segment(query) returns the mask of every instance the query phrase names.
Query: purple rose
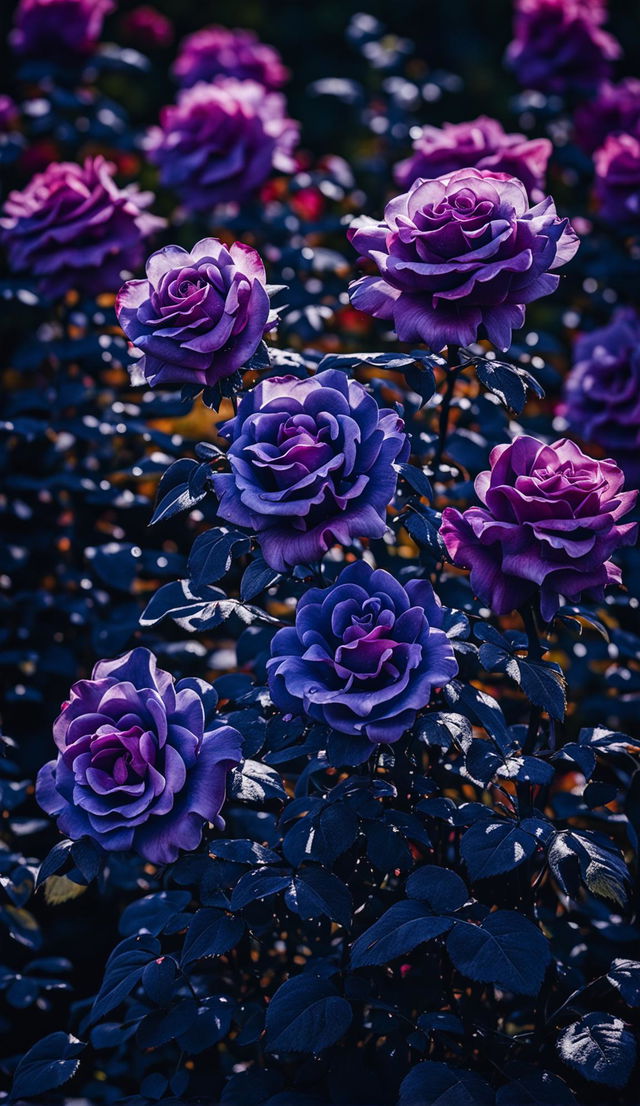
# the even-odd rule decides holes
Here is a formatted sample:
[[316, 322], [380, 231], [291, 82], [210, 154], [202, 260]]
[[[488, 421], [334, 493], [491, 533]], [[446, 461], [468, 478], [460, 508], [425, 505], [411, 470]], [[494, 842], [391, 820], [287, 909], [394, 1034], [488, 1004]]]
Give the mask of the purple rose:
[[510, 345], [512, 328], [524, 325], [526, 304], [555, 290], [560, 279], [550, 272], [566, 263], [578, 249], [578, 239], [567, 220], [558, 217], [551, 197], [530, 208], [525, 186], [515, 178], [471, 168], [430, 180], [417, 180], [406, 193], [389, 202], [381, 223], [365, 217], [353, 220], [347, 235], [356, 249], [378, 269], [379, 276], [366, 275], [349, 286], [353, 306], [375, 317], [392, 320], [399, 339], [409, 342], [422, 341], [436, 351], [451, 343], [466, 344], [484, 336], [503, 350]]
[[522, 86], [550, 93], [589, 92], [610, 75], [611, 63], [621, 56], [622, 50], [616, 39], [601, 28], [607, 16], [602, 0], [517, 0], [514, 22], [514, 38], [507, 50], [507, 60]]
[[595, 195], [599, 208], [599, 214], [605, 221], [623, 228], [633, 225], [637, 225], [640, 220], [640, 138], [629, 134], [610, 135], [602, 147], [594, 153], [595, 175]]
[[173, 24], [168, 18], [155, 8], [149, 5], [141, 5], [128, 13], [122, 20], [123, 33], [128, 40], [137, 44], [143, 49], [158, 48], [166, 48], [173, 42], [174, 34]]
[[335, 543], [349, 544], [354, 538], [377, 538], [385, 534], [385, 511], [395, 492], [397, 478], [393, 462], [408, 455], [408, 444], [401, 419], [391, 410], [381, 409], [364, 387], [338, 370], [327, 370], [305, 380], [288, 377], [266, 379], [242, 397], [236, 417], [221, 425], [218, 433], [232, 441], [227, 455], [232, 471], [211, 476], [219, 502], [218, 513], [224, 520], [251, 529], [258, 536], [266, 563], [278, 571], [319, 559]]
[[640, 135], [640, 80], [629, 76], [616, 84], [606, 81], [598, 88], [596, 96], [588, 102], [579, 106], [574, 114], [574, 125], [576, 141], [585, 152], [591, 154], [602, 145], [610, 134], [630, 133]]
[[612, 460], [597, 461], [585, 455], [576, 444], [564, 438], [548, 446], [525, 434], [509, 444], [495, 446], [490, 455], [491, 470], [480, 473], [474, 485], [482, 506], [461, 511], [445, 508], [440, 534], [454, 563], [470, 569], [472, 590], [498, 614], [508, 613], [540, 595], [542, 617], [549, 621], [558, 609], [561, 595], [574, 602], [583, 594], [600, 599], [605, 585], [620, 582], [620, 571], [609, 559], [618, 547], [634, 543], [638, 526], [618, 521], [632, 508], [638, 492], [621, 490], [625, 477]]
[[165, 107], [161, 113], [160, 126], [151, 129], [146, 142], [150, 158], [160, 169], [160, 179], [165, 186], [175, 190], [187, 207], [195, 211], [205, 211], [217, 203], [241, 201], [255, 192], [266, 180], [273, 169], [287, 173], [296, 168], [292, 156], [299, 137], [298, 124], [286, 116], [286, 103], [282, 94], [267, 91], [255, 81], [239, 81], [233, 78], [219, 78], [214, 84], [199, 83], [178, 93], [177, 104]]
[[[311, 588], [298, 602], [294, 627], [279, 630], [273, 638], [268, 671], [271, 698], [280, 709], [291, 714], [305, 714], [313, 721], [326, 724], [339, 733], [367, 740], [371, 745], [396, 742], [414, 722], [417, 712], [428, 705], [434, 688], [448, 683], [457, 673], [457, 665], [449, 639], [442, 629], [443, 611], [429, 581], [411, 580], [405, 587], [390, 574], [358, 560], [343, 570], [334, 585], [327, 589]], [[356, 763], [366, 759], [372, 749], [355, 747]]]
[[20, 111], [17, 105], [13, 99], [7, 95], [0, 94], [0, 133], [5, 134], [12, 130], [18, 122], [20, 118]]
[[285, 83], [289, 75], [278, 52], [272, 47], [261, 42], [252, 31], [212, 26], [199, 30], [183, 39], [172, 71], [179, 84], [184, 87], [190, 87], [200, 81], [211, 81], [220, 76], [228, 76], [242, 80], [251, 79], [270, 89], [277, 89]]
[[15, 17], [15, 26], [10, 38], [11, 45], [17, 53], [31, 57], [40, 57], [55, 60], [63, 60], [72, 56], [84, 57], [93, 53], [101, 35], [104, 19], [114, 8], [113, 0], [20, 0]]
[[91, 679], [77, 682], [54, 725], [54, 739], [59, 751], [57, 758], [40, 768], [35, 794], [42, 809], [57, 818], [59, 830], [74, 840], [88, 835], [109, 851], [133, 850], [155, 864], [174, 862], [180, 849], [194, 850], [199, 844], [205, 822], [224, 828], [220, 812], [225, 796], [226, 775], [241, 759], [242, 736], [230, 726], [207, 727], [202, 696], [211, 690], [202, 680], [186, 679], [176, 685], [170, 673], [157, 668], [154, 655], [141, 647], [116, 660], [102, 660], [95, 666]]
[[395, 166], [394, 178], [401, 187], [408, 188], [417, 178], [434, 178], [470, 167], [504, 173], [521, 180], [533, 200], [543, 199], [547, 164], [552, 152], [552, 143], [546, 138], [530, 139], [523, 135], [506, 133], [498, 121], [486, 116], [481, 116], [473, 121], [456, 124], [444, 123], [442, 127], [424, 126], [414, 142], [412, 156]]
[[114, 181], [116, 166], [99, 156], [87, 159], [83, 165], [64, 162], [49, 164], [44, 172], [36, 174], [23, 191], [11, 191], [4, 205], [0, 226], [12, 270], [37, 276], [44, 295], [55, 297], [75, 288], [82, 294], [97, 294], [111, 290], [121, 283], [123, 270], [138, 267], [144, 255], [144, 242], [149, 235], [165, 225], [165, 221], [144, 211], [155, 200], [152, 193], [139, 191], [135, 184], [121, 190]]
[[622, 308], [615, 312], [610, 324], [581, 336], [575, 343], [572, 369], [565, 382], [563, 414], [573, 432], [583, 440], [597, 444], [614, 457], [625, 473], [627, 482], [636, 487], [640, 486], [640, 316], [631, 308]]
[[243, 243], [234, 243], [229, 249], [217, 239], [207, 238], [197, 243], [190, 253], [176, 245], [168, 246], [151, 255], [146, 266], [147, 279], [130, 281], [121, 288], [116, 303], [116, 313], [127, 338], [145, 355], [138, 364], [150, 385], [185, 383], [212, 385], [243, 367], [255, 352], [264, 334], [276, 324], [276, 314], [271, 312], [264, 267], [258, 252]]

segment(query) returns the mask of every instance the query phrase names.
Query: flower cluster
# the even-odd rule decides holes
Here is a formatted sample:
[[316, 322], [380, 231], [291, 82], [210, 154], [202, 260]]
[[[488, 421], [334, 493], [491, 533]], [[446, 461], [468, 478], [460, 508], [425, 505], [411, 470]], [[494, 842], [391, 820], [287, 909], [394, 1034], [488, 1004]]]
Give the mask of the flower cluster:
[[522, 181], [532, 199], [536, 201], [543, 198], [546, 169], [553, 148], [550, 140], [545, 138], [529, 139], [524, 134], [506, 132], [498, 121], [484, 115], [472, 121], [456, 124], [446, 123], [441, 127], [425, 126], [414, 140], [412, 156], [396, 165], [394, 175], [397, 185], [407, 189], [419, 178], [432, 178], [454, 173], [462, 169], [472, 168], [483, 169], [517, 178]]
[[215, 474], [212, 479], [219, 501], [218, 513], [224, 520], [249, 528], [258, 535], [265, 560], [278, 571], [317, 560], [335, 543], [350, 544], [353, 539], [382, 537], [386, 528], [385, 512], [397, 486], [394, 462], [407, 456], [408, 445], [400, 418], [392, 410], [381, 410], [363, 386], [340, 371], [328, 369], [307, 380], [288, 377], [267, 379], [242, 397], [236, 417], [218, 427], [220, 434], [231, 442], [227, 455], [232, 472]]
[[186, 383], [212, 385], [241, 368], [254, 354], [264, 335], [276, 322], [266, 289], [264, 264], [255, 250], [241, 243], [234, 243], [229, 249], [216, 239], [206, 238], [197, 243], [190, 252], [176, 246], [168, 246], [151, 255], [146, 266], [147, 280], [128, 281], [121, 289], [115, 306], [120, 324], [128, 338], [143, 355], [138, 365], [151, 385]]
[[495, 447], [490, 456], [491, 469], [478, 475], [474, 487], [482, 505], [462, 512], [449, 506], [444, 510], [441, 533], [449, 554], [455, 563], [471, 569], [471, 588], [498, 614], [505, 614], [534, 600], [539, 595], [542, 618], [549, 621], [558, 609], [561, 595], [575, 602], [583, 595], [602, 597], [604, 585], [620, 582], [620, 570], [609, 558], [621, 546], [633, 544], [637, 535], [637, 524], [621, 521], [636, 501], [637, 491], [622, 491], [624, 476], [613, 460], [596, 461], [584, 454], [576, 444], [564, 438], [548, 446], [525, 434], [510, 444]]
[[143, 260], [145, 239], [165, 225], [165, 220], [146, 212], [154, 198], [152, 193], [142, 192], [133, 184], [121, 190], [114, 180], [116, 166], [100, 156], [87, 159], [83, 165], [63, 162], [49, 164], [44, 172], [36, 174], [23, 191], [10, 193], [4, 205], [0, 226], [12, 268], [17, 272], [26, 272], [36, 277], [44, 294], [55, 298], [74, 288], [85, 294], [99, 294], [120, 283], [123, 271], [136, 268]]
[[552, 272], [569, 261], [578, 248], [577, 238], [566, 219], [560, 219], [550, 196], [532, 208], [522, 182], [486, 170], [464, 169], [435, 179], [415, 181], [408, 192], [389, 202], [381, 223], [365, 217], [353, 221], [347, 236], [360, 254], [377, 268], [379, 275], [365, 275], [349, 287], [353, 306], [378, 318], [390, 319], [401, 341], [423, 341], [436, 351], [451, 343], [466, 344], [483, 335], [503, 350], [510, 345], [512, 329], [524, 325], [524, 305], [554, 291], [560, 278]]
[[175, 685], [170, 674], [156, 667], [155, 657], [146, 649], [138, 648], [117, 660], [98, 662], [90, 679], [76, 683], [53, 728], [59, 755], [39, 771], [36, 797], [44, 810], [57, 818], [60, 830], [74, 840], [87, 835], [112, 852], [133, 849], [155, 864], [175, 861], [180, 849], [193, 850], [199, 844], [205, 822], [224, 827], [220, 812], [224, 799], [227, 772], [241, 760], [242, 738], [230, 725], [206, 728], [203, 701], [205, 682], [187, 679]]
[[230, 30], [224, 27], [212, 26], [198, 31], [188, 36], [181, 42], [179, 52], [173, 67], [173, 74], [181, 86], [190, 87], [201, 81], [208, 82], [222, 76], [234, 77], [240, 80], [251, 79], [270, 89], [279, 89], [286, 81], [289, 75], [277, 51], [272, 47], [259, 41], [253, 32], [245, 30]]
[[574, 345], [573, 366], [565, 382], [563, 413], [572, 431], [584, 441], [595, 443], [612, 456], [624, 471], [628, 484], [640, 488], [640, 318], [634, 309], [622, 308], [615, 312], [610, 324], [580, 336]]
[[288, 173], [294, 166], [292, 155], [298, 141], [298, 125], [286, 115], [286, 104], [282, 94], [266, 91], [258, 82], [227, 77], [211, 83], [200, 82], [180, 92], [176, 104], [162, 109], [159, 127], [152, 128], [147, 139], [149, 158], [159, 167], [161, 183], [174, 190], [189, 209], [198, 212], [220, 203], [237, 203], [251, 196], [267, 180], [273, 169]]
[[345, 568], [330, 589], [312, 588], [299, 600], [294, 627], [279, 630], [272, 641], [272, 656], [268, 664], [270, 693], [277, 706], [293, 715], [302, 712], [312, 719], [353, 738], [351, 764], [365, 760], [376, 744], [396, 742], [415, 720], [417, 712], [428, 705], [434, 688], [448, 683], [456, 674], [457, 666], [450, 642], [442, 628], [444, 613], [428, 581], [412, 580], [405, 587], [385, 570], [374, 570], [362, 560]]

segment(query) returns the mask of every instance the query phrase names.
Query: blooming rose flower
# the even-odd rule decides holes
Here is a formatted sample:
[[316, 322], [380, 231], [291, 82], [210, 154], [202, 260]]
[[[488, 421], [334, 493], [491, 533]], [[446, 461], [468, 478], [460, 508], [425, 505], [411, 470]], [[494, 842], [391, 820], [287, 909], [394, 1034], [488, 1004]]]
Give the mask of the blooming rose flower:
[[144, 211], [155, 199], [152, 193], [139, 191], [135, 184], [121, 190], [112, 179], [117, 167], [100, 156], [87, 159], [82, 166], [69, 162], [52, 163], [41, 173], [36, 174], [23, 191], [11, 191], [5, 203], [0, 224], [11, 267], [15, 271], [24, 271], [36, 276], [45, 295], [59, 296], [73, 288], [84, 294], [98, 294], [119, 285], [123, 270], [136, 267], [143, 259], [144, 239], [165, 225], [165, 221]]
[[637, 224], [640, 219], [640, 138], [627, 134], [609, 136], [602, 147], [594, 153], [595, 173], [595, 196], [599, 206], [599, 212], [602, 218], [609, 223], [623, 227]]
[[578, 144], [585, 152], [591, 154], [602, 145], [610, 134], [630, 133], [640, 136], [640, 79], [628, 77], [617, 83], [605, 81], [599, 86], [595, 97], [577, 108], [574, 117], [575, 138]]
[[147, 5], [141, 5], [128, 13], [122, 20], [122, 27], [125, 37], [145, 49], [154, 48], [166, 48], [172, 44], [174, 36], [174, 30], [171, 21], [154, 7]]
[[271, 312], [264, 267], [258, 252], [243, 243], [235, 243], [229, 248], [213, 237], [198, 242], [189, 253], [177, 245], [168, 246], [151, 255], [146, 266], [147, 279], [130, 281], [121, 288], [116, 303], [116, 313], [127, 338], [145, 355], [138, 364], [150, 384], [194, 383], [211, 385], [241, 368], [256, 351], [265, 333], [276, 324], [276, 314]]
[[602, 0], [517, 0], [514, 22], [514, 38], [507, 50], [507, 59], [522, 86], [548, 93], [589, 92], [610, 75], [611, 65], [622, 53], [620, 45], [614, 37], [601, 28], [607, 16]]
[[162, 109], [160, 126], [151, 129], [147, 141], [150, 159], [159, 167], [162, 184], [176, 191], [186, 205], [194, 211], [208, 210], [214, 204], [225, 202], [240, 202], [263, 184], [274, 168], [282, 172], [293, 171], [295, 164], [291, 156], [299, 137], [298, 124], [286, 117], [286, 102], [281, 94], [267, 91], [255, 81], [239, 81], [234, 78], [221, 78], [210, 84], [201, 82], [179, 93], [177, 103]]
[[353, 220], [347, 235], [356, 249], [377, 267], [379, 276], [366, 275], [349, 286], [353, 306], [376, 317], [391, 320], [401, 341], [422, 341], [437, 351], [449, 343], [466, 344], [483, 335], [501, 349], [509, 348], [512, 328], [524, 325], [526, 304], [555, 290], [560, 279], [550, 272], [566, 263], [578, 249], [578, 239], [566, 219], [559, 219], [551, 197], [530, 208], [525, 186], [517, 179], [471, 167], [431, 180], [416, 180], [409, 191], [388, 203], [381, 223], [365, 217]]
[[413, 155], [395, 166], [394, 175], [396, 182], [406, 189], [418, 178], [434, 178], [470, 167], [505, 173], [521, 180], [531, 197], [536, 200], [542, 199], [547, 165], [552, 152], [552, 143], [546, 138], [529, 139], [524, 135], [506, 133], [498, 121], [486, 116], [481, 116], [473, 121], [456, 124], [444, 123], [442, 127], [425, 126], [413, 143]]
[[[434, 687], [446, 684], [456, 675], [457, 665], [449, 639], [441, 628], [444, 613], [428, 581], [412, 580], [405, 587], [385, 570], [375, 570], [360, 560], [343, 569], [334, 585], [327, 589], [311, 588], [298, 602], [294, 627], [279, 630], [273, 638], [268, 671], [270, 693], [275, 704], [287, 713], [302, 714], [341, 733], [367, 739], [369, 743], [394, 742], [412, 725], [419, 710], [428, 705]], [[369, 755], [366, 746], [359, 755], [357, 746], [353, 747], [359, 763]]]
[[572, 369], [565, 382], [562, 412], [572, 430], [583, 440], [595, 443], [612, 455], [625, 473], [627, 482], [636, 487], [640, 487], [640, 316], [632, 308], [622, 308], [615, 312], [610, 324], [583, 335], [575, 342]]
[[585, 455], [576, 444], [564, 438], [548, 446], [525, 434], [509, 444], [495, 446], [490, 455], [491, 470], [480, 473], [474, 485], [482, 506], [461, 511], [445, 508], [440, 534], [454, 563], [471, 569], [472, 590], [498, 614], [507, 613], [540, 595], [542, 617], [549, 621], [558, 608], [561, 595], [575, 603], [582, 594], [599, 599], [606, 584], [620, 582], [620, 570], [608, 559], [618, 547], [634, 543], [637, 525], [619, 522], [636, 501], [637, 491], [622, 491], [624, 476], [613, 460], [597, 461]]
[[212, 26], [199, 30], [183, 39], [172, 72], [182, 87], [191, 87], [199, 81], [211, 81], [220, 76], [228, 76], [243, 80], [252, 79], [269, 89], [277, 89], [285, 83], [289, 75], [278, 52], [272, 47], [261, 42], [252, 31]]
[[379, 408], [374, 398], [358, 382], [349, 379], [339, 370], [325, 370], [312, 378], [276, 377], [264, 380], [241, 399], [236, 417], [219, 426], [219, 433], [232, 442], [227, 454], [232, 472], [212, 475], [215, 492], [219, 497], [218, 514], [225, 520], [251, 529], [258, 535], [265, 560], [278, 571], [321, 558], [331, 545], [362, 537], [381, 537], [386, 530], [385, 511], [395, 492], [397, 477], [392, 463], [408, 455], [408, 444], [401, 420], [394, 411]]
[[170, 673], [157, 668], [155, 657], [145, 648], [137, 648], [119, 659], [99, 661], [90, 679], [77, 682], [54, 725], [54, 739], [59, 751], [57, 758], [39, 769], [35, 795], [43, 810], [57, 817], [59, 830], [74, 840], [88, 835], [108, 851], [134, 850], [154, 864], [175, 861], [180, 849], [193, 850], [199, 845], [205, 821], [224, 829], [220, 812], [225, 796], [226, 773], [241, 761], [241, 735], [228, 724], [213, 728], [206, 721], [202, 695], [211, 689], [202, 681], [187, 678], [176, 685]]
[[93, 53], [100, 38], [104, 19], [114, 8], [113, 0], [20, 0], [15, 17], [15, 26], [10, 38], [11, 44], [17, 53], [33, 57], [41, 57], [59, 60], [72, 56], [87, 56]]

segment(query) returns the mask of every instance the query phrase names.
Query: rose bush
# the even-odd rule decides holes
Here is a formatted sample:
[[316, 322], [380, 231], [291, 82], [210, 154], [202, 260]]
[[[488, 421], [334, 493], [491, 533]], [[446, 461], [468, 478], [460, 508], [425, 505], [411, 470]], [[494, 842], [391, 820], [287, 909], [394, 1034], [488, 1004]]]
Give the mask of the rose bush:
[[475, 490], [482, 505], [462, 512], [449, 506], [443, 513], [441, 535], [453, 562], [471, 569], [471, 588], [498, 614], [509, 613], [539, 596], [542, 617], [549, 621], [558, 609], [561, 595], [575, 602], [584, 594], [601, 598], [605, 585], [620, 582], [620, 570], [609, 558], [620, 547], [635, 542], [638, 525], [621, 521], [637, 500], [638, 491], [623, 491], [624, 475], [612, 460], [596, 461], [584, 454], [576, 444], [564, 438], [548, 446], [525, 434], [510, 444], [495, 447], [490, 456], [491, 468], [476, 477]]
[[640, 220], [640, 138], [628, 134], [610, 135], [602, 147], [594, 153], [595, 175], [595, 196], [600, 216], [609, 223], [622, 228], [637, 225]]
[[310, 588], [298, 603], [294, 627], [279, 630], [273, 639], [269, 669], [269, 684], [274, 703], [287, 713], [304, 715], [354, 739], [351, 764], [365, 760], [376, 744], [396, 742], [412, 724], [418, 711], [428, 705], [434, 688], [447, 683], [456, 675], [457, 665], [450, 642], [442, 628], [444, 613], [428, 581], [412, 580], [405, 587], [384, 570], [374, 570], [362, 560], [345, 568], [330, 589]]
[[589, 92], [610, 75], [612, 63], [621, 55], [621, 47], [617, 40], [601, 27], [606, 18], [605, 5], [599, 0], [515, 0], [514, 37], [507, 50], [507, 61], [522, 86], [552, 93]]
[[197, 243], [190, 252], [176, 246], [167, 246], [151, 255], [146, 264], [147, 280], [127, 281], [120, 291], [116, 303], [117, 318], [127, 337], [143, 355], [137, 366], [151, 385], [185, 383], [212, 385], [240, 369], [255, 352], [265, 334], [276, 325], [276, 314], [271, 311], [264, 266], [257, 251], [237, 241], [228, 248], [217, 239], [207, 238]]
[[50, 297], [57, 297], [77, 286], [84, 294], [98, 294], [118, 283], [124, 270], [135, 268], [142, 262], [145, 240], [165, 225], [165, 220], [146, 211], [154, 200], [153, 193], [141, 192], [134, 184], [122, 190], [114, 181], [115, 165], [100, 156], [88, 159], [81, 165], [63, 162], [50, 164], [44, 172], [36, 174], [22, 191], [12, 191], [6, 199], [0, 220], [3, 242], [14, 270], [35, 276], [43, 293]]
[[236, 417], [219, 426], [219, 433], [231, 442], [227, 455], [232, 472], [213, 474], [212, 481], [219, 500], [218, 513], [224, 520], [249, 528], [258, 535], [265, 561], [278, 571], [318, 559], [335, 543], [349, 544], [354, 538], [383, 536], [386, 526], [385, 511], [394, 493], [397, 479], [393, 463], [408, 456], [408, 445], [400, 418], [391, 410], [381, 410], [360, 383], [349, 379], [339, 370], [327, 370], [310, 379], [274, 378], [264, 381], [242, 398]]
[[364, 275], [349, 287], [353, 306], [378, 318], [390, 319], [401, 341], [423, 341], [436, 351], [451, 343], [466, 344], [483, 335], [503, 350], [510, 345], [512, 329], [524, 325], [525, 305], [555, 290], [560, 278], [552, 272], [569, 261], [578, 248], [578, 239], [566, 219], [559, 219], [551, 197], [531, 208], [522, 182], [486, 170], [464, 169], [432, 180], [417, 180], [406, 193], [387, 203], [383, 222], [365, 218], [353, 220], [347, 236], [357, 251], [377, 268], [379, 276]]
[[574, 344], [572, 368], [565, 381], [562, 412], [571, 430], [585, 442], [595, 443], [616, 460], [625, 473], [627, 483], [633, 487], [640, 486], [640, 317], [632, 308], [622, 308], [614, 313], [610, 324], [580, 336]]
[[147, 139], [147, 149], [151, 161], [160, 168], [160, 180], [166, 187], [174, 189], [188, 208], [199, 213], [218, 203], [240, 202], [250, 196], [267, 180], [273, 169], [283, 172], [291, 171], [294, 166], [292, 155], [298, 141], [298, 125], [287, 116], [284, 97], [276, 92], [268, 92], [255, 81], [225, 77], [210, 83], [200, 82], [179, 92], [176, 104], [165, 107], [161, 112], [160, 125], [151, 129]]
[[288, 73], [277, 51], [272, 47], [259, 41], [253, 32], [241, 29], [230, 30], [224, 27], [212, 26], [198, 31], [182, 40], [172, 72], [181, 87], [190, 87], [200, 81], [209, 82], [220, 76], [229, 76], [240, 80], [251, 79], [270, 89], [277, 89], [287, 81]]
[[616, 83], [604, 81], [599, 86], [595, 95], [588, 103], [580, 104], [574, 113], [574, 122], [576, 141], [581, 148], [590, 154], [603, 145], [609, 135], [628, 133], [637, 135], [640, 131], [640, 80], [634, 77], [628, 77]]
[[141, 647], [115, 660], [98, 662], [90, 679], [76, 683], [54, 726], [54, 739], [59, 750], [57, 758], [39, 770], [36, 798], [44, 810], [57, 818], [59, 829], [74, 840], [88, 835], [110, 852], [133, 849], [155, 864], [175, 861], [180, 849], [193, 850], [199, 844], [205, 821], [224, 828], [221, 816], [227, 772], [241, 760], [242, 738], [230, 725], [207, 729], [203, 699], [208, 689], [202, 681], [184, 680], [175, 685], [170, 673], [157, 668], [154, 655]]
[[89, 56], [95, 49], [99, 41], [105, 17], [113, 11], [115, 6], [113, 0], [20, 0], [15, 15], [15, 26], [10, 39], [11, 45], [18, 54], [34, 57], [48, 58], [56, 61]]
[[394, 166], [394, 177], [398, 185], [407, 189], [419, 178], [434, 178], [469, 168], [483, 169], [520, 179], [534, 202], [543, 198], [547, 166], [552, 150], [552, 143], [546, 138], [529, 139], [523, 134], [507, 133], [498, 121], [487, 116], [481, 116], [473, 121], [455, 124], [445, 122], [442, 127], [425, 126], [414, 140], [412, 156]]

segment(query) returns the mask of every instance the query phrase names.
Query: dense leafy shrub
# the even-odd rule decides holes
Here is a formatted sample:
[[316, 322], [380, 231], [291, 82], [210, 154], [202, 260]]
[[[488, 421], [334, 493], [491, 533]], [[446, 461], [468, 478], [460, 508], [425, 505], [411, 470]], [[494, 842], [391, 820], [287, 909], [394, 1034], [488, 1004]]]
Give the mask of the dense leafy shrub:
[[[430, 38], [408, 40], [423, 7], [407, 0], [378, 18], [326, 4], [323, 15], [283, 5], [258, 28], [274, 46], [228, 28], [241, 19], [235, 5], [215, 16], [229, 26], [205, 31], [197, 6], [164, 3], [161, 10], [78, 0], [20, 0], [11, 39], [11, 97], [0, 103], [4, 244], [2, 442], [2, 680], [4, 696], [2, 872], [4, 1087], [11, 1102], [223, 1103], [227, 1106], [524, 1106], [635, 1106], [640, 963], [636, 958], [640, 758], [637, 509], [637, 261], [640, 100], [633, 77], [613, 84], [620, 48], [599, 1], [518, 0], [507, 61], [528, 88], [516, 95], [484, 17], [511, 18], [506, 3], [459, 18], [437, 3]], [[291, 38], [294, 14], [302, 37], [320, 41], [306, 74]], [[585, 118], [591, 96], [596, 144]]]

